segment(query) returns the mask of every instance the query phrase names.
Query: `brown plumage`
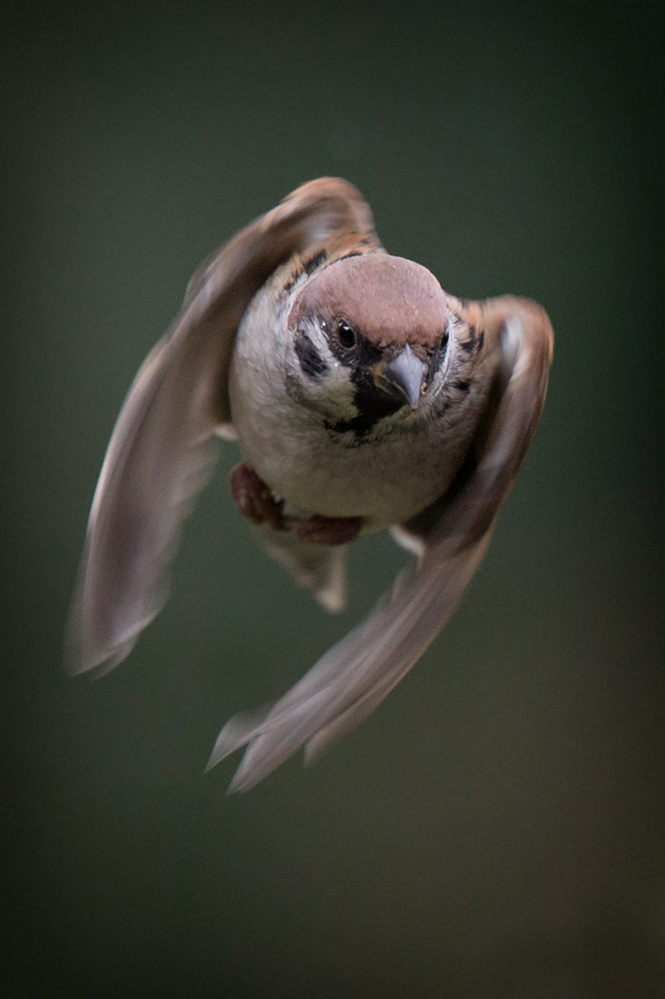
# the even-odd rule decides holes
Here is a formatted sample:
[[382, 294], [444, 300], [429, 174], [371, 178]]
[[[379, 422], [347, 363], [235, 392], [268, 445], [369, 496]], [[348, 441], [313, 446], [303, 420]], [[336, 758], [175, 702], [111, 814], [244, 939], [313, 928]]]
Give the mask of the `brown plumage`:
[[325, 267], [307, 283], [288, 322], [293, 329], [303, 314], [318, 310], [331, 321], [338, 318], [345, 318], [362, 330], [366, 337], [380, 347], [393, 345], [401, 347], [408, 343], [417, 350], [433, 350], [445, 330], [445, 294], [434, 276], [425, 268], [408, 260], [383, 253], [370, 253], [360, 256], [349, 256], [336, 262], [334, 267]]
[[247, 790], [303, 744], [309, 760], [364, 718], [411, 667], [450, 616], [487, 548], [497, 513], [514, 482], [535, 431], [545, 397], [554, 337], [543, 308], [525, 299], [509, 297], [468, 304], [446, 294], [425, 267], [384, 253], [375, 235], [370, 210], [354, 187], [341, 179], [323, 178], [304, 185], [237, 235], [199, 268], [190, 282], [181, 313], [139, 371], [113, 432], [94, 499], [67, 640], [67, 661], [72, 672], [110, 669], [124, 658], [166, 600], [168, 570], [183, 522], [214, 458], [216, 438], [237, 434], [246, 464], [233, 485], [263, 544], [332, 610], [343, 603], [344, 543], [356, 533], [392, 527], [399, 540], [420, 555], [416, 572], [402, 577], [369, 618], [329, 651], [276, 705], [259, 716], [233, 718], [220, 733], [209, 766], [244, 744], [249, 746], [231, 788]]

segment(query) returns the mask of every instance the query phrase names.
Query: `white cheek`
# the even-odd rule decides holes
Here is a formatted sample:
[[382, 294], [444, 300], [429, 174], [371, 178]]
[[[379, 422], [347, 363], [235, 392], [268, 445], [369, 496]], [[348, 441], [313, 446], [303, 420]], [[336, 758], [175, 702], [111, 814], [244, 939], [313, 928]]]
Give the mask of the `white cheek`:
[[332, 354], [326, 337], [316, 322], [306, 322], [299, 327], [307, 336], [326, 366], [326, 371], [318, 378], [308, 377], [303, 371], [295, 350], [295, 335], [288, 340], [283, 358], [284, 370], [298, 385], [298, 394], [306, 405], [321, 413], [328, 419], [335, 421], [354, 418], [357, 414], [357, 409], [354, 404], [355, 390], [349, 369], [342, 364]]
[[357, 414], [357, 409], [354, 403], [355, 388], [351, 381], [349, 370], [329, 355], [321, 352], [327, 364], [327, 369], [319, 378], [311, 378], [304, 374], [294, 350], [289, 352], [286, 364], [287, 372], [298, 386], [297, 394], [301, 399], [304, 406], [320, 412], [325, 418], [336, 422], [345, 419], [353, 419]]
[[325, 383], [322, 387], [322, 392], [329, 401], [329, 406], [339, 418], [350, 419], [356, 416], [358, 411], [354, 402], [355, 394], [355, 388], [351, 382], [348, 371], [339, 362], [335, 362], [335, 366], [329, 373]]
[[[309, 321], [305, 323], [300, 327], [306, 334], [323, 359], [329, 364], [333, 361], [328, 342], [325, 335], [317, 323]], [[339, 366], [339, 362], [335, 361], [333, 362]]]

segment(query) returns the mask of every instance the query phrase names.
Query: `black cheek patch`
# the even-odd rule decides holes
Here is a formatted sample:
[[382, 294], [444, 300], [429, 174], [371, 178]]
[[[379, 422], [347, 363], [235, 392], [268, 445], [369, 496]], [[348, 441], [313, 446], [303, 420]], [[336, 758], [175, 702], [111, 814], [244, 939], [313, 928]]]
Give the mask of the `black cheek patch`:
[[306, 333], [300, 332], [297, 336], [295, 342], [295, 351], [298, 357], [301, 368], [303, 372], [307, 377], [315, 379], [320, 377], [328, 370], [328, 366]]

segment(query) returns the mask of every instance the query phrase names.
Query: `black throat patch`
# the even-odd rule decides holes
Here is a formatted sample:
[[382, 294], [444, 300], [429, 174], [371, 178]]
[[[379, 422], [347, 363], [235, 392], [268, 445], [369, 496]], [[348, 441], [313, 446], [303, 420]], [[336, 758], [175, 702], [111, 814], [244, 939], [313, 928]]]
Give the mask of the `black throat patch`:
[[353, 402], [358, 411], [357, 415], [349, 420], [342, 420], [335, 423], [326, 423], [326, 428], [335, 433], [346, 433], [350, 431], [354, 433], [356, 443], [361, 443], [380, 420], [395, 413], [401, 409], [405, 403], [376, 387], [370, 371], [360, 367], [354, 370], [351, 379], [356, 389]]

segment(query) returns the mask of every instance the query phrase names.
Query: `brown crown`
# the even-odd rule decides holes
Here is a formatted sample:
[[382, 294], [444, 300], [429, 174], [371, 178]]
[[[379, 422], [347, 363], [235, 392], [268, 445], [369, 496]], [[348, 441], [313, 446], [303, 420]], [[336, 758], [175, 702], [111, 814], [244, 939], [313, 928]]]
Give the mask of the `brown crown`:
[[432, 351], [441, 338], [446, 329], [446, 296], [439, 283], [431, 272], [417, 263], [381, 252], [371, 253], [340, 259], [313, 276], [296, 299], [288, 323], [293, 329], [303, 316], [320, 316], [332, 325], [336, 320], [344, 319], [366, 338], [380, 347], [409, 344], [413, 347]]

